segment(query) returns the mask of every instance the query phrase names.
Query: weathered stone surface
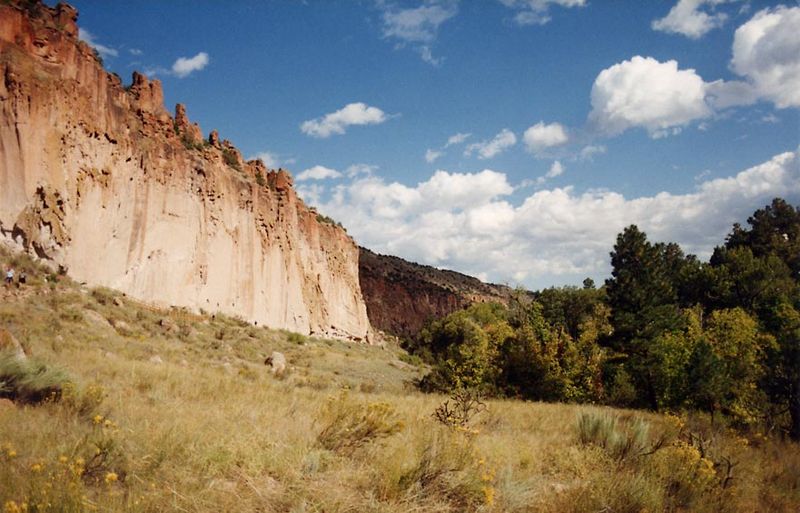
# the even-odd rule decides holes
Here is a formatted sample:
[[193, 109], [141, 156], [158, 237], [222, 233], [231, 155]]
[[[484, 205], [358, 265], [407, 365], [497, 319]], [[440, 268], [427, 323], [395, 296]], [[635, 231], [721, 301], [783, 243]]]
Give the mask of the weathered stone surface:
[[31, 253], [65, 268], [75, 280], [120, 290], [137, 299], [161, 306], [173, 305], [229, 313], [266, 326], [319, 335], [366, 341], [370, 327], [358, 280], [358, 248], [341, 228], [318, 222], [315, 214], [297, 197], [287, 171], [269, 172], [258, 161], [244, 162], [239, 151], [212, 131], [211, 144], [186, 144], [201, 140], [199, 127], [189, 122], [185, 109], [176, 109], [176, 120], [164, 109], [161, 83], [134, 72], [132, 85], [126, 90], [118, 78], [106, 72], [90, 47], [77, 39], [76, 12], [68, 6], [50, 7], [21, 0], [0, 3], [0, 238], [13, 239]]
[[285, 355], [279, 352], [273, 351], [270, 356], [265, 359], [265, 364], [270, 367], [270, 371], [274, 374], [279, 375], [284, 373], [286, 369], [286, 360]]
[[96, 311], [89, 309], [85, 309], [82, 313], [84, 318], [88, 323], [93, 325], [103, 330], [113, 330], [114, 328], [111, 324], [103, 315]]

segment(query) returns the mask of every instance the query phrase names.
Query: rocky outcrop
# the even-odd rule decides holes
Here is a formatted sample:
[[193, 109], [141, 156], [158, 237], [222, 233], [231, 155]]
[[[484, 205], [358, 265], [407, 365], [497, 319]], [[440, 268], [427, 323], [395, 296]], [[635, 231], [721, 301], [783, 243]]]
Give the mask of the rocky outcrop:
[[376, 254], [364, 248], [360, 248], [359, 267], [359, 278], [370, 321], [375, 328], [400, 337], [414, 338], [429, 320], [442, 317], [477, 302], [499, 302], [507, 304], [514, 291], [506, 286], [483, 283], [476, 278], [452, 271], [438, 269], [409, 262], [397, 257]]
[[161, 83], [134, 72], [132, 84], [125, 89], [117, 76], [106, 72], [90, 47], [77, 39], [77, 11], [63, 3], [53, 8], [27, 0], [8, 0], [0, 3], [0, 230], [5, 240], [66, 270], [76, 280], [117, 289], [146, 302], [230, 313], [263, 325], [312, 334], [366, 341], [370, 327], [358, 280], [358, 248], [341, 228], [322, 222], [296, 195], [288, 171], [266, 169], [261, 161], [245, 161], [238, 149], [215, 133], [205, 141], [199, 126], [191, 122], [183, 105], [176, 106], [174, 118], [164, 106]]

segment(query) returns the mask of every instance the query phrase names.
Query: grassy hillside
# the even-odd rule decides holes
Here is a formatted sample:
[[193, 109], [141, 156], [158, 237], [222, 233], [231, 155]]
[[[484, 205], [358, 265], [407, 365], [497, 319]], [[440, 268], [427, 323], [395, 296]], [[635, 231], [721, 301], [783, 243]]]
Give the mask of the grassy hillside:
[[[20, 341], [30, 357], [24, 367], [9, 356], [0, 357], [0, 395], [11, 396], [21, 382], [8, 377], [25, 374], [27, 387], [44, 386], [47, 377], [58, 385], [51, 399], [36, 403], [0, 401], [0, 505], [7, 511], [180, 511], [203, 512], [236, 511], [284, 512], [583, 511], [797, 511], [800, 506], [800, 451], [795, 444], [733, 432], [699, 417], [666, 416], [596, 407], [489, 400], [485, 410], [460, 423], [459, 410], [433, 415], [447, 397], [419, 394], [412, 384], [422, 373], [401, 350], [314, 339], [260, 328], [232, 318], [152, 308], [107, 290], [90, 290], [66, 280], [45, 282], [45, 271], [23, 258], [2, 254], [2, 262], [29, 269], [30, 285], [0, 290], [0, 328]], [[285, 353], [289, 369], [282, 375], [273, 375], [262, 362], [273, 350]], [[49, 375], [41, 374], [36, 362], [51, 370]]]

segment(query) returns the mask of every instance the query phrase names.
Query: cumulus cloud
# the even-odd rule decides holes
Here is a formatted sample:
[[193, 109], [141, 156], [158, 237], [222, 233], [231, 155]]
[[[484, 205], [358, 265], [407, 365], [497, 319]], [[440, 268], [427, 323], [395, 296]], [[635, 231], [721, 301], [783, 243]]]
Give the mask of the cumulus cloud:
[[726, 108], [752, 104], [760, 100], [771, 101], [778, 108], [800, 107], [800, 32], [800, 7], [780, 7], [761, 10], [735, 31], [730, 68], [743, 80], [705, 82], [693, 69], [679, 69], [677, 61], [660, 62], [650, 57], [637, 56], [603, 70], [595, 80], [592, 90], [592, 109], [590, 119], [600, 131], [612, 136], [634, 127], [643, 127], [655, 138], [673, 135], [690, 123], [710, 116], [714, 113]]
[[591, 161], [595, 155], [600, 155], [606, 153], [607, 149], [604, 145], [587, 145], [581, 149], [578, 156], [580, 160], [587, 160]]
[[747, 80], [754, 88], [759, 96], [770, 100], [779, 108], [800, 107], [800, 29], [800, 7], [789, 8], [782, 6], [772, 9], [765, 9], [755, 14], [751, 19], [736, 30], [734, 38], [731, 66], [732, 70]]
[[570, 187], [539, 190], [520, 200], [512, 201], [510, 196], [514, 190], [503, 173], [490, 170], [465, 174], [437, 171], [431, 178], [412, 187], [373, 176], [361, 177], [335, 187], [328, 201], [318, 204], [321, 211], [344, 223], [359, 243], [379, 252], [393, 254], [415, 261], [484, 276], [496, 282], [516, 282], [532, 287], [570, 283], [577, 284], [588, 275], [600, 281], [609, 271], [609, 254], [616, 236], [627, 225], [635, 223], [654, 241], [676, 241], [686, 250], [707, 259], [714, 246], [722, 243], [733, 222], [742, 222], [747, 216], [779, 195], [792, 202], [800, 202], [800, 151], [778, 154], [766, 162], [729, 177], [703, 181], [692, 192], [684, 194], [663, 193], [629, 199], [617, 192], [607, 190], [579, 192]]
[[447, 148], [451, 146], [460, 144], [466, 141], [471, 135], [471, 133], [456, 133], [448, 138], [447, 141], [443, 148]]
[[179, 78], [183, 78], [196, 71], [199, 71], [203, 69], [209, 64], [210, 60], [208, 54], [205, 52], [200, 52], [192, 57], [180, 57], [174, 62], [171, 68], [172, 73]]
[[431, 149], [427, 149], [425, 154], [425, 158], [426, 162], [431, 163], [432, 163], [443, 155], [443, 152], [441, 151]]
[[559, 176], [563, 174], [565, 170], [564, 166], [563, 166], [559, 160], [554, 161], [549, 170], [545, 175], [538, 178], [535, 183], [537, 185], [541, 185], [550, 179]]
[[508, 129], [503, 129], [492, 139], [468, 145], [465, 150], [464, 155], [469, 157], [476, 151], [479, 159], [487, 159], [495, 156], [507, 149], [515, 145], [517, 141], [516, 135]]
[[389, 118], [382, 110], [376, 107], [369, 106], [361, 102], [351, 103], [336, 111], [315, 119], [303, 122], [300, 127], [302, 132], [313, 137], [320, 138], [326, 138], [336, 134], [344, 134], [348, 126], [378, 124], [385, 122]]
[[432, 56], [431, 45], [436, 39], [440, 25], [457, 15], [458, 11], [457, 1], [451, 0], [428, 0], [417, 7], [411, 8], [399, 8], [392, 4], [381, 4], [383, 11], [382, 17], [384, 38], [395, 40], [400, 47], [411, 43], [424, 61], [433, 65], [439, 65], [442, 59]]
[[118, 57], [118, 50], [101, 44], [97, 42], [94, 35], [90, 33], [86, 28], [79, 27], [79, 39], [87, 44], [96, 51], [103, 58], [114, 57]]
[[326, 190], [324, 185], [317, 183], [307, 183], [301, 183], [295, 186], [295, 189], [299, 197], [308, 205], [318, 205], [321, 201], [321, 199]]
[[518, 25], [543, 25], [549, 22], [552, 18], [549, 12], [552, 5], [568, 8], [575, 7], [582, 7], [586, 5], [586, 0], [498, 0], [504, 5], [509, 8], [514, 9], [516, 13], [513, 19]]
[[443, 151], [452, 146], [461, 144], [472, 135], [469, 133], [456, 133], [448, 138], [446, 143], [438, 149], [427, 149], [425, 155], [425, 159], [428, 163], [432, 163], [442, 156], [447, 152]]
[[727, 18], [725, 13], [719, 12], [710, 14], [702, 9], [706, 7], [713, 8], [718, 5], [726, 2], [726, 0], [679, 0], [665, 17], [652, 22], [651, 27], [655, 30], [670, 33], [680, 34], [693, 39], [698, 39], [710, 31], [723, 25]]
[[702, 78], [692, 69], [679, 70], [677, 61], [660, 62], [650, 57], [637, 56], [602, 71], [597, 77], [592, 88], [590, 121], [601, 131], [609, 135], [615, 135], [633, 127], [643, 127], [652, 135], [658, 136], [666, 129], [684, 126], [693, 121], [710, 116], [713, 112], [706, 102], [706, 85]]
[[260, 159], [268, 169], [276, 169], [280, 167], [281, 162], [277, 154], [270, 152], [259, 152], [250, 159]]
[[303, 171], [297, 175], [296, 180], [298, 181], [331, 179], [340, 177], [343, 175], [339, 171], [319, 165], [316, 165]]
[[559, 146], [567, 143], [569, 139], [566, 129], [559, 123], [545, 124], [542, 120], [540, 122], [528, 128], [523, 135], [523, 140], [529, 152], [536, 154], [548, 148]]
[[378, 169], [378, 166], [361, 163], [349, 165], [345, 172], [346, 175], [351, 178], [361, 175], [370, 176]]

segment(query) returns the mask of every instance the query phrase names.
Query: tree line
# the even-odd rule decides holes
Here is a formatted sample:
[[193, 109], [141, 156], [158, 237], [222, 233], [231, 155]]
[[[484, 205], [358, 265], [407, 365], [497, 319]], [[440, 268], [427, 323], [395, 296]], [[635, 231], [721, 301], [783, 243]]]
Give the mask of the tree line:
[[800, 208], [778, 198], [749, 217], [746, 228], [736, 223], [722, 245], [716, 247], [708, 263], [684, 253], [678, 244], [648, 241], [646, 234], [633, 224], [619, 234], [611, 255], [612, 276], [599, 288], [588, 278], [581, 287], [550, 288], [532, 293], [519, 290], [507, 306], [495, 303], [476, 304], [430, 323], [415, 340], [407, 342], [408, 349], [432, 364], [432, 370], [420, 383], [424, 390], [449, 391], [460, 388], [476, 388], [491, 396], [514, 397], [530, 400], [580, 402], [662, 410], [696, 409], [724, 417], [737, 426], [780, 430], [800, 440]]

